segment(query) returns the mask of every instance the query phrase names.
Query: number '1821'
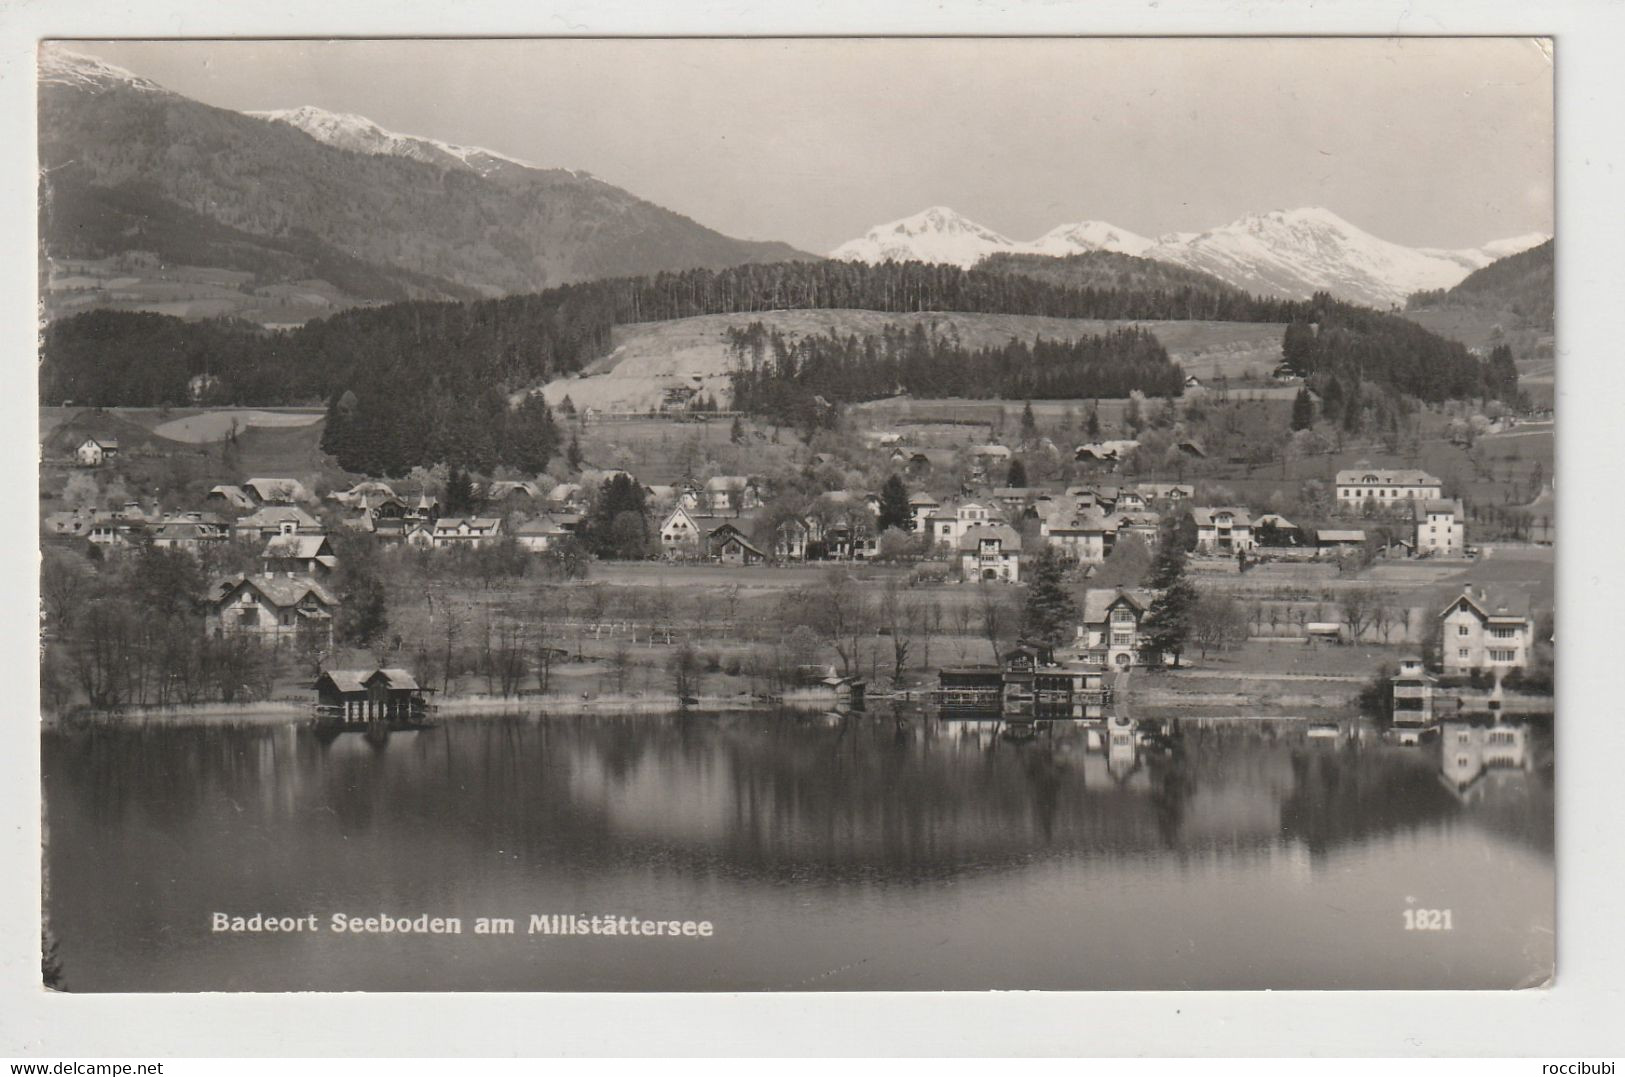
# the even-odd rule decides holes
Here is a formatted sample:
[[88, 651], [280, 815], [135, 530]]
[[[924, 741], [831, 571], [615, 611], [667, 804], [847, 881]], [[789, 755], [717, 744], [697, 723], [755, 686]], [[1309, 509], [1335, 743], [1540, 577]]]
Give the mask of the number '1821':
[[1406, 909], [1403, 911], [1406, 931], [1449, 931], [1453, 929], [1451, 909]]

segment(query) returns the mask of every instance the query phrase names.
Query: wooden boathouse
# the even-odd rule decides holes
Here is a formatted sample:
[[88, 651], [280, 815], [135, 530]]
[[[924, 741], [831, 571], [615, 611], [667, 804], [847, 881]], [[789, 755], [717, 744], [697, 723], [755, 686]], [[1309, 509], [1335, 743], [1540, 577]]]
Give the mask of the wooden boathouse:
[[1104, 684], [1104, 669], [1077, 661], [1057, 661], [1052, 647], [1023, 641], [1004, 654], [1002, 664], [942, 668], [939, 672], [939, 686], [932, 694], [932, 701], [946, 708], [998, 712], [1008, 718], [1102, 718], [1101, 708], [1111, 701], [1111, 692]]
[[351, 721], [409, 721], [421, 717], [427, 708], [425, 692], [409, 671], [397, 668], [382, 668], [374, 670], [329, 670], [322, 673], [313, 686], [317, 694], [316, 707], [319, 715]]

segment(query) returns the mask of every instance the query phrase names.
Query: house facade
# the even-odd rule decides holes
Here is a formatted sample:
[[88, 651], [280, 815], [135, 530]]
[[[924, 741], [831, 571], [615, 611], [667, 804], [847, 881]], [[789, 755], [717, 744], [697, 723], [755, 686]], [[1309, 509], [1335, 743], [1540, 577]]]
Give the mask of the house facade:
[[961, 575], [966, 580], [997, 580], [1013, 583], [1019, 582], [1020, 570], [1021, 537], [1015, 530], [1004, 524], [984, 524], [967, 529], [961, 537], [958, 544]]
[[217, 637], [242, 634], [269, 641], [297, 638], [301, 632], [314, 632], [330, 644], [332, 636], [332, 615], [338, 604], [334, 595], [315, 579], [301, 576], [239, 575], [227, 578], [216, 585], [205, 616], [206, 631]]
[[1255, 547], [1250, 516], [1245, 509], [1232, 507], [1193, 508], [1192, 514], [1197, 530], [1197, 549], [1205, 553], [1218, 556], [1232, 556], [1239, 552], [1251, 551]]
[[75, 449], [75, 460], [80, 466], [91, 467], [101, 466], [105, 462], [116, 457], [119, 450], [119, 443], [117, 439], [92, 437], [85, 440]]
[[1441, 664], [1446, 674], [1462, 674], [1477, 670], [1486, 670], [1497, 675], [1516, 669], [1528, 669], [1533, 641], [1533, 621], [1519, 602], [1492, 595], [1469, 584], [1439, 615], [1441, 626]]
[[297, 574], [320, 578], [330, 575], [338, 563], [326, 535], [278, 535], [268, 541], [261, 555], [262, 566], [266, 574]]
[[1430, 500], [1415, 504], [1416, 533], [1414, 546], [1417, 554], [1452, 557], [1459, 557], [1465, 555], [1465, 521], [1461, 503], [1456, 500]]
[[1086, 510], [1073, 512], [1062, 504], [1059, 511], [1054, 511], [1040, 520], [1040, 535], [1048, 544], [1061, 550], [1071, 559], [1080, 563], [1090, 564], [1104, 561], [1109, 549], [1107, 517], [1096, 511]]
[[520, 525], [514, 530], [515, 539], [522, 549], [532, 552], [546, 552], [568, 537], [571, 533], [551, 516], [545, 514]]
[[432, 530], [432, 540], [434, 548], [448, 548], [459, 547], [476, 548], [500, 540], [502, 530], [502, 519], [495, 517], [445, 517], [434, 522]]
[[740, 565], [750, 565], [759, 564], [767, 560], [767, 555], [748, 540], [742, 531], [730, 523], [722, 523], [706, 536], [706, 549], [708, 557], [725, 564]]
[[1125, 669], [1142, 661], [1142, 645], [1141, 628], [1155, 595], [1148, 589], [1117, 588], [1112, 590], [1089, 590], [1085, 595], [1082, 624], [1079, 629], [1079, 648], [1083, 650], [1088, 664], [1115, 669]]
[[705, 541], [713, 522], [709, 518], [700, 516], [679, 504], [670, 511], [660, 525], [659, 534], [663, 556], [672, 559], [696, 559], [705, 556]]
[[1380, 507], [1402, 501], [1439, 499], [1442, 489], [1441, 480], [1423, 471], [1412, 469], [1373, 469], [1358, 467], [1337, 471], [1335, 479], [1337, 505], [1345, 510], [1362, 508], [1367, 503]]
[[711, 514], [737, 514], [759, 508], [763, 502], [758, 480], [744, 476], [716, 476], [706, 481], [704, 492], [706, 505]]

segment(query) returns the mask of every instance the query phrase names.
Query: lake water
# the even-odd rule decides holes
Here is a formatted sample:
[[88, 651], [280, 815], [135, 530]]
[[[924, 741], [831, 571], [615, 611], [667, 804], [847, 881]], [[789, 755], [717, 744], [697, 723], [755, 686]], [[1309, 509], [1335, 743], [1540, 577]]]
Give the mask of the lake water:
[[[1387, 745], [1368, 728], [1311, 737], [1303, 722], [1178, 722], [1155, 738], [1058, 722], [1018, 743], [989, 723], [889, 714], [837, 716], [764, 714], [456, 719], [375, 742], [355, 733], [320, 737], [308, 725], [157, 725], [49, 731], [44, 737], [47, 913], [66, 990], [773, 990], [1067, 988], [1500, 988], [1540, 984], [1551, 975], [1554, 949], [1553, 805], [1550, 726], [1449, 725], [1421, 747]], [[533, 913], [711, 922], [711, 938], [527, 934]], [[463, 935], [332, 933], [334, 915], [461, 918]], [[316, 917], [320, 931], [256, 935], [212, 931], [213, 914]], [[1451, 930], [1407, 930], [1406, 911], [1449, 909]], [[514, 919], [515, 935], [473, 935], [478, 917]]]

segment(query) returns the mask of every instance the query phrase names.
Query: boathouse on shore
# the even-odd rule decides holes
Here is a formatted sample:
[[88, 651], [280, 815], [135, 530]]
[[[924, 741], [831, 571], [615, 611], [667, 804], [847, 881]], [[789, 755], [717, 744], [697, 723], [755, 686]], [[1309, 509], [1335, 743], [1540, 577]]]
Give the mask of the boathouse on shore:
[[374, 670], [325, 670], [313, 685], [319, 709], [332, 716], [350, 720], [406, 720], [420, 715], [425, 708], [424, 690], [407, 670], [396, 668], [383, 668]]

